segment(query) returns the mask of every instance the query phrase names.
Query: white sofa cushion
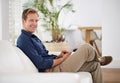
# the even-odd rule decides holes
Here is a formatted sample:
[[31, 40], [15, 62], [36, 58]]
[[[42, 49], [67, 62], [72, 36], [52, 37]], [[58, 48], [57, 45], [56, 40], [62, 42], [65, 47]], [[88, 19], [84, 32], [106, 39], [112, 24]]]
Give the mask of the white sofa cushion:
[[19, 72], [20, 73], [24, 71], [24, 68], [22, 63], [21, 62], [19, 57], [16, 53], [13, 47], [9, 42], [2, 40], [0, 40], [0, 74], [3, 73], [8, 73], [6, 74], [10, 73], [14, 73]]
[[39, 71], [36, 69], [38, 68], [36, 68], [30, 59], [21, 51], [18, 47], [14, 46], [15, 49], [17, 54], [19, 57], [21, 61], [23, 66], [24, 66], [24, 72], [27, 73], [33, 73], [34, 71], [34, 73]]
[[34, 73], [39, 71], [37, 69], [27, 56], [17, 47], [12, 45], [10, 42], [7, 42], [3, 40], [0, 40], [0, 64], [1, 62], [0, 69], [0, 73]]

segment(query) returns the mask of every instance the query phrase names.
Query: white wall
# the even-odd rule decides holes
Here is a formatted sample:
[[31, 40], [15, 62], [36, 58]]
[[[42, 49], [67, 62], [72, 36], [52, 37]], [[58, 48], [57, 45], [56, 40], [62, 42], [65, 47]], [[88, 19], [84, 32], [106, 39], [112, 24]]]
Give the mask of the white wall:
[[64, 22], [64, 24], [67, 25], [71, 24], [75, 25], [84, 26], [93, 26], [91, 25], [95, 26], [98, 25], [96, 26], [101, 26], [102, 24], [102, 20], [101, 22], [102, 18], [101, 20], [102, 15], [102, 11], [101, 13], [102, 7], [102, 1], [100, 0], [73, 0], [74, 7], [73, 5], [74, 8], [72, 9], [75, 9], [75, 13], [70, 13], [70, 12], [65, 14], [64, 18], [62, 15]]
[[113, 56], [114, 56], [114, 59], [120, 59], [120, 51], [119, 53], [120, 49], [119, 51], [120, 47], [120, 37], [119, 39], [120, 31], [120, 0], [103, 0], [103, 8], [102, 13], [103, 11], [103, 17], [102, 19], [103, 23], [102, 21], [103, 27], [103, 54], [108, 54], [108, 53]]
[[[0, 40], [2, 40], [2, 19], [0, 19], [0, 36]], [[2, 9], [1, 4], [1, 0], [0, 1], [0, 18], [1, 18], [2, 13], [1, 15], [2, 12], [1, 9], [2, 11], [1, 7]]]
[[2, 23], [1, 21], [2, 25], [2, 27], [1, 25], [2, 29], [1, 32], [2, 30], [2, 34], [1, 37], [2, 35], [2, 40], [8, 40], [9, 34], [8, 36], [9, 32], [9, 1], [7, 0], [1, 0], [1, 13], [2, 15], [1, 16], [2, 20], [1, 18]]

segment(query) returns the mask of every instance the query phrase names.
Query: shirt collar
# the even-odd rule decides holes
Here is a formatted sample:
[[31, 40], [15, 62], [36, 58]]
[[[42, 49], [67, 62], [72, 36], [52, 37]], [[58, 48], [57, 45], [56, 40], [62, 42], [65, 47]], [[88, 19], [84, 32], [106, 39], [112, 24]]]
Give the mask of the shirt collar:
[[22, 29], [21, 32], [28, 36], [32, 36], [33, 34]]
[[37, 37], [33, 34], [24, 30], [23, 28], [21, 31], [21, 32], [30, 37], [34, 38]]

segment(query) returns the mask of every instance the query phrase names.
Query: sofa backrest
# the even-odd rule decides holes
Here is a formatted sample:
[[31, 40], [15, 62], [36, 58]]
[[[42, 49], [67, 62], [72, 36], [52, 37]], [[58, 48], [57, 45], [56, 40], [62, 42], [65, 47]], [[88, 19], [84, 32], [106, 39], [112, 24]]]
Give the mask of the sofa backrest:
[[21, 52], [17, 47], [13, 46], [10, 42], [4, 40], [0, 40], [0, 74], [5, 74], [12, 73], [10, 74], [17, 73], [25, 73], [32, 72], [30, 73], [37, 72], [37, 70], [30, 60], [28, 59], [26, 55], [25, 56], [23, 52], [22, 54], [22, 50]]
[[19, 58], [23, 65], [24, 66], [24, 70], [28, 73], [34, 72], [38, 72], [37, 68], [35, 66], [29, 58], [17, 47], [15, 45], [14, 48], [16, 51], [16, 52], [19, 57]]

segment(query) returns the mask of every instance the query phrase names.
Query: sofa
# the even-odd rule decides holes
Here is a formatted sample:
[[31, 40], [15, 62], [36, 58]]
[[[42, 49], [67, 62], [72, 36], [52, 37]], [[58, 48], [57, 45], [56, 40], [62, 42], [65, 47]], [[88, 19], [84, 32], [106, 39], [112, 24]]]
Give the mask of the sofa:
[[92, 78], [90, 73], [86, 72], [71, 73], [66, 72], [62, 72], [56, 73], [58, 72], [52, 72], [54, 73], [51, 72], [47, 73], [49, 72], [40, 73], [28, 57], [18, 48], [10, 42], [9, 42], [5, 40], [0, 40], [0, 83], [92, 83]]

